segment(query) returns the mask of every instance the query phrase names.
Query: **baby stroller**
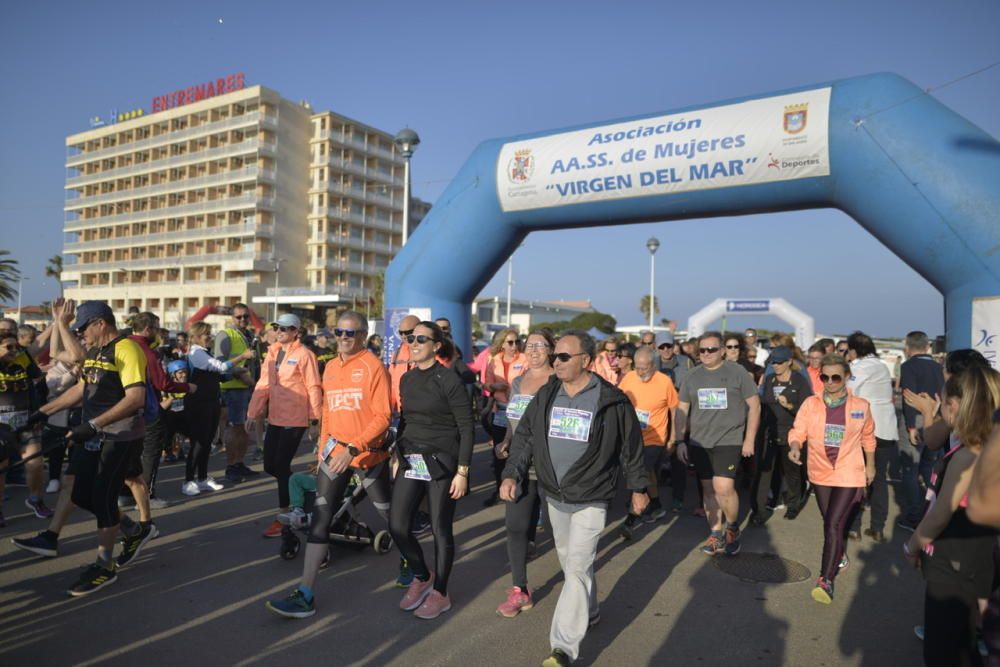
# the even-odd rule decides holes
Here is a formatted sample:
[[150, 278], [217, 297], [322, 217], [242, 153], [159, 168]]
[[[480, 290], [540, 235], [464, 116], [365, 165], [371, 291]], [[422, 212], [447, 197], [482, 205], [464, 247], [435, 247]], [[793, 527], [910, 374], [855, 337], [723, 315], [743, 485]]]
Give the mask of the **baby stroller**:
[[[393, 541], [388, 529], [383, 529], [375, 532], [362, 520], [358, 506], [368, 496], [360, 477], [354, 473], [346, 489], [342, 503], [332, 518], [329, 533], [331, 542], [350, 545], [360, 548], [371, 546], [377, 554], [387, 554], [393, 547]], [[280, 556], [287, 561], [295, 559], [301, 547], [301, 539], [290, 525], [282, 528]], [[395, 428], [390, 428], [381, 449], [392, 451], [395, 439]], [[306, 511], [311, 513], [315, 494], [309, 493], [306, 498]], [[308, 525], [304, 530], [308, 531]]]

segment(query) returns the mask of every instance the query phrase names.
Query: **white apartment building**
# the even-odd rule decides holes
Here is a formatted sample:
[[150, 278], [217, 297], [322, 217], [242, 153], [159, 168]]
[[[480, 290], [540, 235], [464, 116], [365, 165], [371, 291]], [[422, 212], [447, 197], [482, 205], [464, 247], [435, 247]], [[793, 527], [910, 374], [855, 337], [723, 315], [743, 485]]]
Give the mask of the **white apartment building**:
[[[376, 272], [383, 271], [400, 246], [402, 226], [403, 160], [397, 153], [391, 135], [330, 112], [314, 114], [307, 104], [292, 102], [264, 86], [243, 87], [242, 74], [153, 98], [152, 112], [120, 115], [117, 122], [67, 137], [63, 276], [67, 299], [107, 301], [122, 316], [132, 307], [157, 313], [167, 328], [179, 328], [201, 306], [248, 303], [265, 316], [276, 301], [283, 309], [366, 304]], [[411, 205], [411, 230], [430, 207], [414, 198]]]

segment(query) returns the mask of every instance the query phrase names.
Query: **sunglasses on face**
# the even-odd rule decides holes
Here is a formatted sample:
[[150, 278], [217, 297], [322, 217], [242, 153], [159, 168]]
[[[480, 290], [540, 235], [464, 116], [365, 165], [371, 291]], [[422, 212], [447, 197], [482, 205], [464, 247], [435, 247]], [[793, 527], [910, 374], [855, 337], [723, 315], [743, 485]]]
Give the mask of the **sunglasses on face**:
[[737, 344], [732, 344], [734, 345], [727, 344], [725, 347], [730, 350], [736, 350], [740, 348], [741, 347]]
[[413, 333], [414, 329], [412, 328], [408, 330], [403, 330], [401, 328], [398, 332], [400, 337], [404, 338], [408, 336]]
[[842, 355], [842, 356], [847, 354], [848, 350], [848, 348], [838, 348], [837, 351], [838, 354]]
[[556, 353], [548, 355], [549, 363], [553, 364], [558, 361], [565, 363], [569, 362], [573, 357], [580, 356], [586, 354], [582, 352], [573, 354], [562, 352], [564, 353]]
[[506, 340], [504, 341], [505, 345], [513, 346], [517, 344], [517, 341], [515, 340]]
[[699, 347], [699, 354], [713, 354], [719, 352], [721, 348], [719, 347]]
[[272, 327], [272, 330], [281, 332], [296, 331], [295, 327], [276, 325]]
[[671, 349], [674, 347], [674, 343], [663, 343], [658, 346], [658, 349]]
[[785, 360], [783, 361], [772, 361], [772, 365], [781, 365], [787, 363], [789, 363], [790, 360]]
[[345, 329], [335, 328], [333, 332], [335, 337], [339, 338], [344, 337], [350, 338], [354, 338], [358, 330], [352, 329]]
[[828, 375], [826, 374], [820, 374], [819, 379], [824, 383], [831, 383], [829, 382], [838, 383], [843, 380], [843, 376], [839, 374]]
[[80, 327], [76, 328], [76, 333], [81, 334], [87, 330], [91, 325], [98, 321], [97, 319], [91, 319], [93, 320], [88, 320], [85, 324]]
[[434, 340], [430, 337], [425, 335], [415, 335], [411, 334], [406, 336], [406, 343], [412, 344], [415, 342], [419, 344], [424, 344], [428, 342], [432, 342]]
[[237, 320], [249, 320], [250, 318], [251, 317], [247, 314], [243, 314], [245, 315], [234, 315], [233, 318]]

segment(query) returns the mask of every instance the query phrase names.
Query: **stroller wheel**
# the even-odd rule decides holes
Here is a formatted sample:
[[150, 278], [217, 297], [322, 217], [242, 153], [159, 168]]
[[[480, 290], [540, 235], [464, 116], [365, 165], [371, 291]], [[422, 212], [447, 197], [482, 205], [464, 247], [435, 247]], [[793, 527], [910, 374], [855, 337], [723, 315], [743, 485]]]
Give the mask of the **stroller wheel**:
[[286, 560], [290, 560], [295, 559], [300, 548], [300, 540], [287, 526], [283, 531], [281, 548], [280, 553], [281, 557]]
[[374, 551], [379, 554], [384, 554], [389, 552], [393, 546], [393, 541], [390, 533], [386, 530], [382, 530], [376, 534], [372, 542]]

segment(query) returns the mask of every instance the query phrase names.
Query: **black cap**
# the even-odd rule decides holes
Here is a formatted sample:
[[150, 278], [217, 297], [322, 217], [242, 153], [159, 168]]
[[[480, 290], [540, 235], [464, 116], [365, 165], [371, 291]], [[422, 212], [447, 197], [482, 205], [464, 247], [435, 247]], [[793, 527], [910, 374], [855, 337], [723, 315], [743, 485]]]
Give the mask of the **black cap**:
[[105, 302], [93, 301], [86, 301], [79, 305], [76, 310], [76, 321], [72, 324], [71, 329], [75, 331], [81, 330], [90, 322], [96, 319], [102, 319], [109, 322], [114, 322], [115, 318], [112, 310]]

